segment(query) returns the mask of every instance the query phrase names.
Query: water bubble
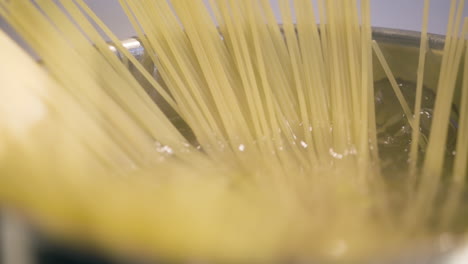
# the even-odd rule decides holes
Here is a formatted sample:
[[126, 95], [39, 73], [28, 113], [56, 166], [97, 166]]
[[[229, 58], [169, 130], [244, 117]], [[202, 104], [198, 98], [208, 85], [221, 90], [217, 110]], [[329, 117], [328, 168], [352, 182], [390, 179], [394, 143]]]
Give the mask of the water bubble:
[[343, 159], [344, 155], [339, 153], [335, 152], [333, 148], [330, 148], [329, 151], [330, 155], [335, 158], [338, 159]]
[[245, 145], [244, 144], [240, 144], [238, 148], [240, 152], [241, 150], [241, 152], [245, 151]]
[[157, 145], [156, 149], [158, 152], [171, 155], [174, 152], [172, 148], [166, 145], [162, 145], [159, 143], [157, 143]]

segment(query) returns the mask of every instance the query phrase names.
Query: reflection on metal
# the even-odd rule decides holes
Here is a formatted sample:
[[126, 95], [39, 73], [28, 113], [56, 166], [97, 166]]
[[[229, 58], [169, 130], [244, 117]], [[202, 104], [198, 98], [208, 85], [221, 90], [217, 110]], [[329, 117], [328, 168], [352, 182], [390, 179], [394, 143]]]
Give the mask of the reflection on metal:
[[0, 263], [5, 264], [33, 264], [35, 263], [33, 255], [31, 233], [26, 223], [24, 223], [23, 219], [13, 213], [6, 210], [2, 210], [0, 216]]

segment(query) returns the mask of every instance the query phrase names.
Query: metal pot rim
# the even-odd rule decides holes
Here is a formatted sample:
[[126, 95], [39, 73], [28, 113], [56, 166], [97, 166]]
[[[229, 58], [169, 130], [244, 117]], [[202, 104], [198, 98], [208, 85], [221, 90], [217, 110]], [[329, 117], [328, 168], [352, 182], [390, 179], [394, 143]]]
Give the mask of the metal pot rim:
[[[372, 30], [373, 39], [379, 42], [399, 45], [413, 47], [419, 47], [420, 43], [421, 33], [417, 31], [404, 30], [400, 29], [389, 28], [379, 27], [373, 27]], [[136, 36], [122, 41], [122, 43], [138, 60], [144, 53], [144, 49]], [[443, 50], [445, 41], [445, 36], [436, 34], [428, 34], [428, 45], [429, 49], [436, 50]], [[118, 53], [115, 48], [110, 45], [110, 47], [114, 52]]]

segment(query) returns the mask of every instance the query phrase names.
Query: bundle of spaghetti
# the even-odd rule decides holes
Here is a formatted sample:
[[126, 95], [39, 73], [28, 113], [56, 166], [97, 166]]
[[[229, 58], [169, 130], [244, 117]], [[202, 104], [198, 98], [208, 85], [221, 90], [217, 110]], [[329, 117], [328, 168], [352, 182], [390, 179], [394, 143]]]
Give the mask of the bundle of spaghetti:
[[[378, 44], [372, 41], [369, 0], [319, 0], [316, 7], [308, 0], [279, 0], [283, 25], [279, 27], [269, 0], [211, 0], [208, 7], [201, 1], [170, 0], [119, 0], [148, 56], [154, 64], [162, 82], [156, 80], [82, 0], [26, 0], [16, 1], [0, 0], [0, 15], [19, 33], [41, 58], [40, 66], [3, 34], [0, 39], [5, 62], [0, 65], [1, 97], [0, 116], [5, 121], [0, 124], [0, 204], [17, 208], [49, 232], [70, 239], [77, 239], [114, 252], [142, 252], [148, 256], [184, 260], [205, 260], [238, 262], [277, 261], [284, 258], [356, 260], [393, 252], [421, 238], [432, 237], [442, 231], [450, 231], [451, 223], [464, 206], [460, 202], [464, 193], [468, 150], [468, 59], [465, 63], [455, 163], [450, 177], [454, 183], [449, 187], [441, 186], [446, 138], [456, 81], [465, 47], [466, 23], [459, 33], [464, 0], [453, 0], [430, 137], [427, 144], [419, 144], [420, 114], [427, 34], [428, 0], [425, 7], [415, 108], [411, 111]], [[386, 73], [413, 130], [410, 171], [401, 191], [388, 188], [380, 167], [374, 106], [373, 48]], [[121, 56], [130, 62], [170, 111], [157, 104], [122, 61], [110, 50], [105, 39], [110, 39]], [[451, 189], [440, 207], [444, 217], [436, 218], [440, 228], [430, 229], [435, 214], [428, 210], [435, 205], [438, 192]], [[175, 113], [188, 125], [195, 139], [179, 131], [168, 112]], [[415, 160], [425, 152], [422, 168]], [[393, 204], [394, 196], [401, 196], [404, 203]]]

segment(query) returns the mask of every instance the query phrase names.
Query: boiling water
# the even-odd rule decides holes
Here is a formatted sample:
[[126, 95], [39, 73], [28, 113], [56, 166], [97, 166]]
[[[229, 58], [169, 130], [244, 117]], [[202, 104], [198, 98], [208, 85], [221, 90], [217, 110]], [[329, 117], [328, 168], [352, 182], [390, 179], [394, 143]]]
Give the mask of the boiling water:
[[[378, 139], [379, 153], [381, 161], [382, 171], [388, 183], [390, 190], [395, 192], [396, 211], [406, 204], [407, 200], [398, 197], [402, 194], [398, 192], [406, 188], [401, 185], [406, 183], [409, 154], [410, 150], [412, 129], [390, 84], [387, 78], [375, 83], [376, 120], [378, 132]], [[458, 127], [457, 121], [459, 113], [457, 107], [453, 104], [451, 113], [446, 146], [443, 176], [440, 186], [436, 201], [433, 208], [434, 221], [437, 222], [438, 217], [441, 213], [440, 209], [444, 207], [444, 203], [447, 196], [447, 191], [451, 189], [451, 175], [453, 163], [455, 155], [457, 131]], [[433, 90], [424, 86], [422, 100], [420, 129], [422, 136], [422, 141], [419, 146], [418, 167], [421, 167], [430, 133], [433, 117], [436, 95]], [[411, 109], [414, 109], [414, 105], [416, 94], [416, 83], [399, 79], [397, 81], [402, 92]], [[450, 232], [457, 232], [465, 229], [467, 225], [466, 220], [468, 216], [468, 206], [461, 206], [457, 212], [456, 220], [450, 228]], [[465, 191], [462, 199], [468, 205], [468, 191]]]
[[[375, 83], [376, 121], [377, 125], [379, 153], [382, 162], [383, 172], [390, 177], [397, 174], [407, 168], [411, 142], [412, 129], [392, 88], [388, 79], [384, 79]], [[421, 107], [421, 118], [420, 129], [422, 136], [419, 148], [420, 153], [418, 162], [421, 163], [422, 159], [430, 132], [433, 116], [436, 94], [430, 89], [424, 86]], [[448, 136], [446, 152], [446, 162], [447, 167], [446, 171], [450, 171], [450, 165], [455, 153], [457, 126], [457, 119], [458, 113], [456, 107], [453, 105], [448, 132]], [[414, 109], [414, 105], [416, 94], [416, 83], [399, 79], [396, 81], [411, 109]]]

